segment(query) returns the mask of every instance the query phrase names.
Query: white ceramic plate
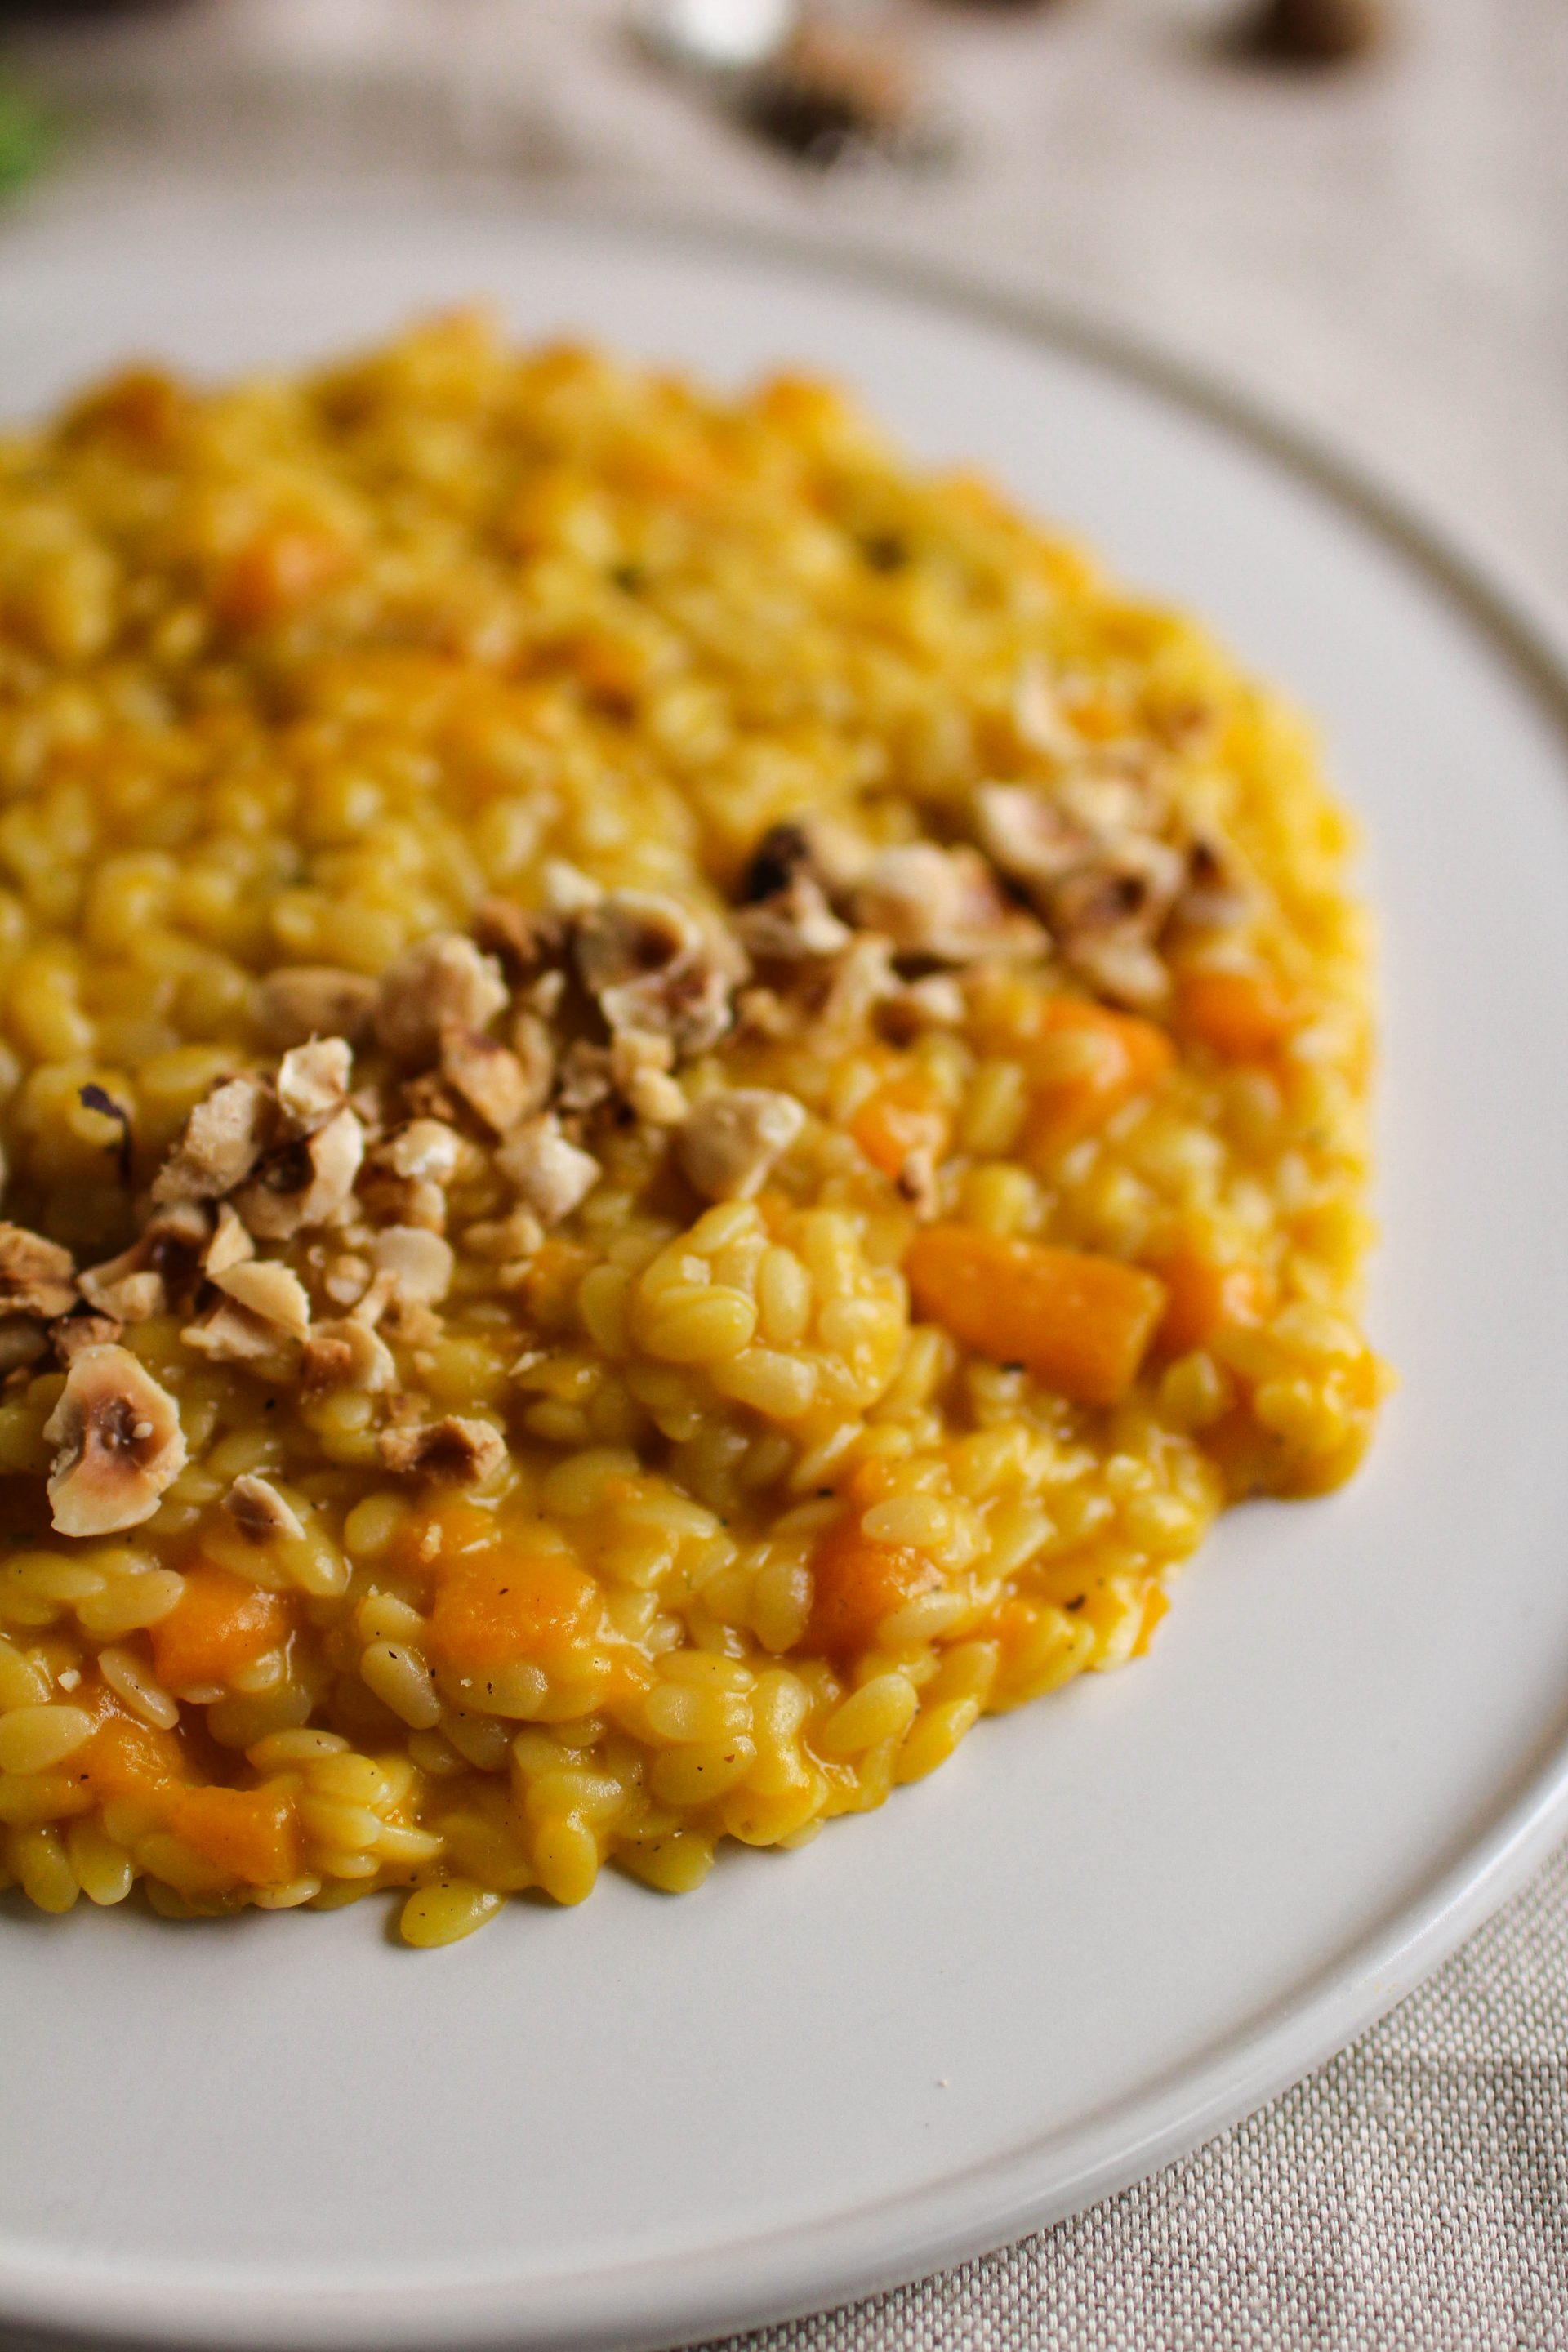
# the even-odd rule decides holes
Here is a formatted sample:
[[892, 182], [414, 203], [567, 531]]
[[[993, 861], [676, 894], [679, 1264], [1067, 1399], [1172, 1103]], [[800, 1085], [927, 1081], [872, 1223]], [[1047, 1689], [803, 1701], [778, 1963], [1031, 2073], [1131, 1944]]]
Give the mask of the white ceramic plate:
[[1210, 1541], [1149, 1662], [981, 1728], [939, 1776], [792, 1857], [736, 1853], [696, 1898], [671, 1902], [613, 1879], [576, 1913], [518, 1904], [479, 1937], [433, 1957], [393, 1947], [377, 1906], [174, 1929], [133, 1910], [48, 1922], [0, 1904], [0, 2319], [183, 2343], [402, 2346], [666, 2342], [826, 2302], [1017, 2235], [1173, 2156], [1309, 2067], [1414, 1983], [1568, 1825], [1568, 761], [1562, 670], [1475, 570], [1233, 404], [982, 306], [801, 257], [645, 227], [383, 205], [373, 210], [214, 215], [14, 234], [0, 247], [0, 411], [25, 411], [128, 352], [163, 352], [204, 371], [303, 360], [460, 298], [497, 295], [525, 333], [579, 331], [729, 381], [779, 362], [837, 371], [925, 457], [980, 461], [1033, 505], [1096, 541], [1121, 574], [1210, 615], [1247, 659], [1322, 715], [1334, 774], [1366, 822], [1384, 936], [1385, 1064], [1376, 1336], [1405, 1380], [1366, 1473], [1331, 1502], [1238, 1513]]

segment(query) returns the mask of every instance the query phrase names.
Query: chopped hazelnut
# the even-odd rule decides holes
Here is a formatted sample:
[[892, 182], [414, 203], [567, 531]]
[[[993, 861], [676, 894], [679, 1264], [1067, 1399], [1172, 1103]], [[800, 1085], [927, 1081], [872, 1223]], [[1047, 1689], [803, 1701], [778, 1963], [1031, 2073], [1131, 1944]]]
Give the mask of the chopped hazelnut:
[[590, 1110], [608, 1100], [614, 1089], [613, 1062], [610, 1048], [581, 1038], [573, 1042], [562, 1058], [555, 1090], [555, 1106], [562, 1114], [579, 1114]]
[[547, 1226], [558, 1222], [576, 1208], [598, 1182], [601, 1171], [597, 1160], [568, 1140], [553, 1113], [545, 1113], [525, 1123], [504, 1140], [497, 1155], [497, 1164], [527, 1204]]
[[280, 1538], [302, 1540], [306, 1529], [294, 1509], [270, 1482], [258, 1475], [243, 1474], [234, 1481], [222, 1499], [221, 1507], [248, 1540], [259, 1544]]
[[511, 900], [495, 896], [483, 900], [474, 913], [473, 930], [479, 948], [497, 957], [508, 976], [515, 981], [535, 971], [541, 964], [560, 955], [563, 949], [566, 931], [559, 915], [531, 913]]
[[472, 1255], [500, 1265], [531, 1258], [542, 1244], [543, 1228], [531, 1212], [519, 1207], [501, 1219], [478, 1221], [467, 1227], [462, 1235], [463, 1247]]
[[299, 966], [274, 971], [260, 982], [257, 1013], [264, 1042], [274, 1051], [284, 1051], [316, 1037], [339, 1036], [357, 1045], [368, 1032], [378, 998], [377, 982], [359, 974], [326, 966]]
[[998, 871], [1032, 891], [1064, 877], [1093, 853], [1094, 837], [1065, 812], [1058, 800], [1020, 784], [982, 783], [974, 798], [975, 818], [981, 846]]
[[438, 1303], [450, 1288], [455, 1259], [450, 1244], [441, 1236], [422, 1228], [393, 1225], [372, 1236], [367, 1251], [379, 1275], [386, 1276], [391, 1296], [401, 1302], [429, 1304]]
[[460, 933], [447, 932], [419, 940], [383, 977], [375, 1022], [377, 1038], [389, 1054], [406, 1067], [434, 1063], [439, 1055], [443, 1025], [448, 1023], [482, 1031], [507, 1003], [507, 991], [495, 958], [482, 954], [472, 940]]
[[345, 1106], [306, 1139], [268, 1155], [253, 1180], [236, 1195], [236, 1205], [246, 1225], [260, 1239], [286, 1239], [303, 1230], [331, 1223], [345, 1208], [352, 1196], [364, 1151], [364, 1132], [355, 1113]]
[[259, 1320], [289, 1339], [303, 1339], [310, 1325], [310, 1297], [292, 1270], [279, 1262], [251, 1260], [235, 1263], [212, 1276], [219, 1289]]
[[152, 1517], [163, 1494], [185, 1465], [186, 1446], [174, 1401], [128, 1350], [112, 1343], [82, 1349], [68, 1367], [65, 1387], [42, 1433], [57, 1450], [47, 1486], [55, 1529], [69, 1537], [92, 1537], [121, 1531]]
[[244, 1223], [230, 1204], [224, 1202], [219, 1207], [216, 1227], [206, 1248], [204, 1269], [209, 1279], [215, 1280], [230, 1268], [252, 1258], [255, 1254], [253, 1241]]
[[883, 1033], [898, 1042], [906, 1042], [929, 1030], [962, 1026], [967, 1010], [963, 987], [950, 973], [930, 973], [904, 985], [878, 1009]]
[[580, 978], [612, 1030], [632, 1029], [670, 1035], [681, 1052], [697, 1053], [716, 1043], [731, 1024], [731, 989], [743, 974], [743, 961], [736, 945], [709, 929], [680, 902], [664, 896], [627, 891], [613, 893], [578, 917], [573, 940]]
[[70, 1252], [26, 1228], [0, 1221], [0, 1315], [32, 1315], [49, 1319], [68, 1313], [79, 1295]]
[[541, 874], [541, 884], [546, 909], [555, 916], [574, 916], [599, 905], [606, 894], [602, 886], [568, 861], [558, 858], [545, 860]]
[[[48, 1336], [59, 1364], [68, 1368], [76, 1356], [88, 1347], [110, 1344], [120, 1340], [124, 1327], [117, 1317], [80, 1307], [51, 1325]], [[4, 1362], [4, 1339], [0, 1337], [0, 1362]], [[0, 1336], [8, 1331], [9, 1326], [0, 1326]], [[28, 1325], [27, 1329], [36, 1331], [36, 1326]]]
[[[79, 1320], [78, 1317], [66, 1317], [53, 1325], [47, 1334], [40, 1323], [30, 1316], [0, 1317], [0, 1378], [38, 1362], [47, 1353], [50, 1339]], [[102, 1322], [106, 1327], [100, 1336], [106, 1339], [118, 1337], [121, 1327], [110, 1318], [90, 1317], [79, 1318], [82, 1322]]]
[[286, 1052], [280, 1063], [276, 1082], [279, 1103], [290, 1119], [302, 1132], [312, 1133], [345, 1106], [352, 1076], [353, 1053], [346, 1040], [340, 1036], [315, 1039]]
[[447, 1022], [443, 1026], [440, 1044], [441, 1076], [483, 1123], [498, 1135], [505, 1133], [523, 1118], [542, 1106], [547, 1091], [537, 1093], [521, 1061], [510, 1049], [476, 1029]]
[[153, 1201], [169, 1203], [216, 1199], [230, 1192], [247, 1176], [261, 1154], [271, 1128], [275, 1106], [271, 1093], [259, 1078], [248, 1074], [220, 1083], [191, 1111], [177, 1144], [153, 1183]]
[[465, 1148], [462, 1137], [448, 1124], [435, 1118], [414, 1118], [376, 1149], [375, 1160], [401, 1179], [427, 1181], [443, 1187], [450, 1183], [457, 1173]]
[[783, 887], [739, 909], [731, 919], [732, 928], [750, 955], [761, 961], [795, 961], [836, 954], [847, 946], [851, 931], [832, 910], [821, 885], [808, 873], [797, 870]]
[[454, 1483], [479, 1485], [492, 1477], [507, 1458], [507, 1447], [501, 1434], [489, 1423], [449, 1415], [436, 1423], [391, 1428], [382, 1433], [377, 1444], [382, 1465], [396, 1475], [422, 1475]]
[[372, 1270], [368, 1260], [352, 1253], [344, 1253], [330, 1260], [323, 1276], [321, 1286], [327, 1297], [338, 1306], [352, 1307], [362, 1297], [370, 1282]]
[[742, 1088], [710, 1095], [692, 1108], [678, 1133], [677, 1147], [682, 1166], [697, 1192], [713, 1201], [747, 1199], [758, 1192], [774, 1163], [796, 1139], [806, 1122], [806, 1113], [795, 1097], [767, 1089]]
[[853, 894], [852, 909], [859, 927], [889, 938], [895, 952], [953, 965], [998, 957], [1037, 958], [1049, 945], [1038, 923], [1004, 896], [987, 862], [967, 845], [946, 850], [931, 842], [914, 842], [882, 851]]
[[1211, 837], [1199, 835], [1187, 845], [1185, 874], [1173, 910], [1173, 919], [1184, 927], [1196, 929], [1229, 929], [1247, 921], [1256, 904], [1255, 893], [1230, 852]]
[[352, 1318], [316, 1323], [306, 1340], [301, 1361], [302, 1381], [307, 1391], [345, 1387], [376, 1394], [391, 1388], [396, 1380], [396, 1363], [389, 1348], [369, 1323]]

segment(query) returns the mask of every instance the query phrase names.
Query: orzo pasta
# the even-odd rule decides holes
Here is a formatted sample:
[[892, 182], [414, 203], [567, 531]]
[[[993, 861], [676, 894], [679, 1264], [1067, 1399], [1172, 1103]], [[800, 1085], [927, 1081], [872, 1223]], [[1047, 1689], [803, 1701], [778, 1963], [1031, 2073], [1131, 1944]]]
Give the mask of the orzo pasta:
[[6, 1177], [0, 1252], [0, 1876], [50, 1911], [145, 1891], [165, 1915], [337, 1904], [393, 1886], [410, 1942], [450, 1941], [530, 1886], [576, 1903], [607, 1861], [665, 1890], [695, 1887], [722, 1839], [790, 1846], [942, 1763], [979, 1717], [1145, 1651], [1179, 1566], [1227, 1501], [1331, 1488], [1364, 1448], [1384, 1376], [1358, 1328], [1369, 1031], [1363, 918], [1344, 887], [1347, 836], [1300, 721], [1181, 616], [1132, 601], [971, 476], [914, 474], [827, 388], [784, 378], [733, 402], [570, 348], [517, 352], [465, 316], [322, 375], [203, 394], [152, 370], [124, 375], [0, 450], [0, 1084]]

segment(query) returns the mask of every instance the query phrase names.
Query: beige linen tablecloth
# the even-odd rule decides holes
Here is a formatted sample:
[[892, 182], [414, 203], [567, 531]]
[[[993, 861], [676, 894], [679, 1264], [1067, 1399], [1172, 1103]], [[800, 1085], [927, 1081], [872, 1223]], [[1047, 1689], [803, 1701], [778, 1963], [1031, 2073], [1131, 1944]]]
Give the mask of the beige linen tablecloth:
[[[67, 163], [27, 211], [90, 205], [130, 179], [381, 172], [392, 152], [432, 173], [502, 173], [552, 187], [649, 188], [718, 215], [934, 258], [1004, 291], [1038, 296], [1160, 340], [1279, 400], [1468, 520], [1568, 612], [1568, 0], [1404, 0], [1384, 55], [1343, 75], [1272, 79], [1218, 60], [1206, 0], [1067, 0], [1041, 11], [908, 5], [902, 15], [965, 151], [959, 167], [921, 182], [873, 172], [812, 181], [703, 116], [635, 60], [615, 0], [209, 0], [209, 5], [25, 40], [36, 71], [80, 106], [81, 127]], [[962, 2346], [1022, 2352], [1530, 2352], [1568, 2346], [1568, 1851], [1418, 1992], [1326, 2068], [1182, 2164], [1024, 2244], [909, 2289], [742, 2340], [752, 2352], [915, 2352]]]

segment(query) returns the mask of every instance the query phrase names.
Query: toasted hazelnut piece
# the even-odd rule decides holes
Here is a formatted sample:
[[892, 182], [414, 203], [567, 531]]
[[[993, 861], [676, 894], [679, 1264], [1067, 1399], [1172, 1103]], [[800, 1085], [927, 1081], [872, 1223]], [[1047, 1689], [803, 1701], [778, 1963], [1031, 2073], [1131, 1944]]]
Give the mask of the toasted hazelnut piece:
[[497, 960], [482, 954], [471, 940], [460, 933], [447, 931], [418, 941], [383, 975], [375, 1020], [376, 1035], [385, 1050], [406, 1067], [434, 1063], [438, 1057], [443, 1025], [450, 1022], [467, 1029], [484, 1030], [507, 1002], [507, 992]]
[[164, 1279], [146, 1264], [145, 1250], [141, 1242], [117, 1258], [94, 1268], [84, 1269], [81, 1277], [81, 1293], [93, 1307], [122, 1325], [141, 1321], [167, 1310], [169, 1301]]
[[76, 1304], [79, 1294], [70, 1252], [26, 1228], [0, 1221], [0, 1315], [29, 1315], [49, 1319], [66, 1314]]
[[491, 1477], [506, 1459], [507, 1446], [500, 1433], [489, 1423], [449, 1415], [435, 1423], [387, 1429], [378, 1438], [378, 1453], [384, 1466], [397, 1475], [422, 1475], [454, 1483], [479, 1485]]
[[1238, 55], [1249, 56], [1294, 69], [1340, 66], [1375, 47], [1384, 32], [1384, 11], [1380, 0], [1255, 0], [1231, 35], [1231, 44]]
[[403, 1178], [380, 1166], [373, 1168], [360, 1185], [358, 1203], [375, 1225], [419, 1228], [438, 1235], [445, 1232], [447, 1220], [447, 1198], [442, 1184], [426, 1178]]
[[980, 785], [974, 799], [976, 827], [982, 847], [998, 871], [1034, 892], [1064, 877], [1094, 853], [1094, 836], [1065, 810], [1059, 800], [1023, 785], [990, 782]]
[[209, 1279], [216, 1280], [230, 1268], [255, 1257], [254, 1242], [239, 1216], [228, 1202], [219, 1205], [216, 1227], [207, 1246], [204, 1262], [204, 1269]]
[[[555, 968], [547, 970], [524, 985], [519, 992], [519, 1004], [524, 1008], [523, 1018], [531, 1013], [545, 1023], [556, 1017], [566, 992], [567, 977], [563, 970]], [[521, 1051], [521, 1041], [514, 1040]]]
[[823, 878], [813, 837], [803, 822], [785, 819], [770, 826], [759, 840], [748, 862], [740, 885], [740, 898], [744, 904], [761, 903], [786, 891], [796, 878], [804, 875], [821, 884]]
[[84, 1348], [69, 1365], [64, 1389], [43, 1431], [44, 1440], [58, 1449], [47, 1487], [56, 1530], [82, 1538], [121, 1531], [147, 1519], [186, 1462], [186, 1446], [174, 1402], [130, 1351], [113, 1343]]
[[1199, 835], [1187, 845], [1185, 875], [1172, 912], [1174, 921], [1194, 929], [1228, 929], [1245, 922], [1254, 910], [1257, 895], [1228, 849], [1211, 837]]
[[710, 1095], [691, 1109], [678, 1134], [677, 1147], [683, 1169], [698, 1192], [710, 1200], [736, 1200], [754, 1197], [778, 1158], [791, 1146], [807, 1122], [805, 1109], [795, 1097], [768, 1089], [739, 1088]]
[[368, 1259], [346, 1251], [329, 1261], [321, 1285], [327, 1297], [339, 1307], [351, 1307], [363, 1297], [370, 1282], [372, 1270]]
[[783, 887], [738, 910], [731, 919], [732, 929], [751, 956], [761, 961], [795, 961], [835, 954], [847, 946], [851, 931], [832, 910], [819, 883], [810, 874], [797, 871]]
[[315, 1039], [289, 1050], [281, 1059], [276, 1081], [279, 1104], [293, 1124], [304, 1133], [312, 1133], [345, 1106], [352, 1076], [353, 1053], [346, 1040], [340, 1036]]
[[253, 1180], [236, 1195], [236, 1206], [247, 1226], [260, 1239], [286, 1239], [300, 1232], [332, 1222], [350, 1202], [364, 1151], [364, 1132], [355, 1113], [345, 1106], [306, 1139], [268, 1155]]
[[236, 1363], [254, 1371], [260, 1377], [281, 1381], [293, 1378], [298, 1370], [299, 1339], [234, 1297], [220, 1297], [197, 1320], [183, 1328], [180, 1338], [186, 1348], [213, 1362]]
[[702, 932], [689, 911], [678, 901], [662, 895], [625, 891], [609, 894], [580, 913], [573, 935], [575, 961], [584, 987], [595, 997], [664, 973], [701, 945]]
[[249, 1074], [221, 1082], [190, 1113], [180, 1139], [153, 1183], [153, 1201], [169, 1203], [217, 1199], [230, 1192], [250, 1173], [268, 1139], [276, 1107], [270, 1092], [260, 1079]]
[[473, 929], [477, 943], [483, 950], [497, 957], [508, 977], [517, 982], [563, 953], [566, 936], [565, 925], [559, 914], [530, 912], [504, 897], [489, 897], [479, 903], [473, 919]]
[[388, 1288], [385, 1295], [401, 1303], [437, 1304], [450, 1288], [455, 1256], [449, 1244], [439, 1235], [421, 1228], [394, 1224], [372, 1236], [367, 1251], [379, 1275], [386, 1277]]
[[[523, 1070], [529, 1091], [529, 1110], [542, 1108], [548, 1102], [554, 1082], [556, 1055], [550, 1031], [539, 1013], [523, 1010], [517, 1014], [511, 1032], [512, 1048]], [[564, 977], [558, 972], [551, 976], [561, 982]]]
[[376, 1149], [375, 1161], [401, 1179], [426, 1181], [444, 1187], [453, 1181], [466, 1150], [462, 1137], [447, 1123], [431, 1118], [416, 1118], [399, 1129]]
[[525, 1123], [504, 1140], [497, 1154], [497, 1165], [528, 1206], [547, 1225], [557, 1223], [576, 1208], [598, 1182], [601, 1171], [598, 1160], [566, 1139], [554, 1114], [547, 1112]]
[[847, 893], [862, 877], [875, 854], [865, 842], [839, 821], [818, 814], [784, 819], [770, 827], [755, 846], [742, 883], [740, 896], [748, 904], [756, 904], [786, 890], [796, 877], [805, 875], [831, 898]]
[[147, 1268], [125, 1274], [119, 1281], [94, 1288], [93, 1304], [124, 1325], [139, 1323], [169, 1311], [170, 1300], [166, 1283], [155, 1270]]
[[[88, 1347], [110, 1344], [119, 1341], [124, 1326], [112, 1315], [80, 1307], [50, 1326], [48, 1337], [58, 1362], [68, 1369], [76, 1356]], [[0, 1326], [0, 1365], [5, 1369], [4, 1334], [9, 1327]]]
[[892, 846], [879, 855], [852, 896], [852, 911], [858, 926], [890, 939], [896, 954], [923, 957], [941, 963], [962, 964], [985, 958], [1037, 958], [1045, 954], [1049, 944], [1038, 922], [1005, 897], [988, 863], [966, 845], [948, 850], [927, 841]]
[[1152, 944], [1172, 908], [1183, 875], [1183, 859], [1169, 845], [1149, 837], [1130, 836], [1117, 852], [1058, 882], [1051, 895], [1051, 925], [1065, 960], [1102, 994], [1142, 1010], [1156, 1009], [1170, 995], [1170, 975]]
[[190, 1201], [173, 1203], [155, 1213], [132, 1247], [100, 1265], [83, 1270], [79, 1278], [81, 1293], [94, 1307], [123, 1323], [136, 1322], [189, 1303], [199, 1284], [213, 1230], [213, 1211], [204, 1202]]
[[465, 1251], [491, 1262], [503, 1265], [529, 1259], [536, 1254], [544, 1240], [543, 1228], [531, 1211], [517, 1207], [504, 1218], [478, 1221], [466, 1227], [461, 1237]]
[[579, 975], [612, 1030], [631, 1029], [670, 1035], [680, 1052], [699, 1053], [718, 1041], [731, 1024], [731, 995], [734, 983], [744, 976], [744, 959], [736, 942], [708, 929], [679, 901], [658, 894], [615, 892], [578, 917], [573, 934]]
[[1029, 892], [1067, 961], [1102, 995], [1145, 1010], [1157, 1008], [1169, 993], [1169, 974], [1152, 945], [1178, 898], [1184, 877], [1184, 856], [1157, 832], [1165, 816], [1164, 801], [1147, 777], [1135, 772], [1108, 772], [1068, 776], [1050, 799], [1020, 786], [983, 785], [975, 802], [981, 836], [995, 864]]
[[555, 1105], [562, 1114], [579, 1114], [595, 1108], [608, 1100], [615, 1088], [611, 1049], [590, 1041], [574, 1040], [562, 1057], [555, 1090]]
[[259, 1544], [279, 1538], [302, 1540], [306, 1530], [296, 1512], [268, 1479], [257, 1475], [245, 1473], [235, 1480], [222, 1499], [221, 1507], [248, 1540]]
[[302, 1339], [310, 1326], [310, 1298], [298, 1276], [281, 1262], [249, 1260], [231, 1265], [213, 1276], [217, 1287], [260, 1321], [289, 1339]]
[[317, 1037], [340, 1036], [355, 1045], [368, 1033], [378, 997], [377, 982], [357, 973], [325, 966], [299, 966], [273, 971], [260, 982], [257, 1013], [264, 1042], [274, 1051], [285, 1051]]
[[459, 1097], [436, 1069], [431, 1069], [406, 1077], [400, 1087], [398, 1115], [392, 1124], [405, 1123], [418, 1118], [429, 1118], [450, 1125], [458, 1120], [464, 1107]]
[[820, 992], [814, 1005], [815, 1017], [826, 1031], [858, 1030], [881, 1003], [900, 991], [901, 984], [892, 968], [892, 944], [881, 935], [868, 933], [858, 937], [844, 955], [821, 966], [821, 981], [813, 968], [812, 990]]
[[301, 1365], [302, 1380], [307, 1391], [346, 1387], [375, 1394], [394, 1387], [397, 1376], [395, 1360], [389, 1348], [369, 1323], [352, 1318], [314, 1324], [305, 1344]]
[[[60, 1319], [47, 1333], [42, 1324], [29, 1315], [0, 1318], [0, 1378], [37, 1362], [47, 1354], [51, 1338], [79, 1319], [72, 1316]], [[120, 1327], [109, 1318], [79, 1318], [84, 1321], [102, 1320], [106, 1326], [102, 1338], [118, 1337]]]
[[574, 916], [598, 906], [606, 895], [602, 886], [568, 861], [558, 858], [545, 860], [541, 871], [541, 885], [546, 910], [554, 916]]
[[950, 973], [930, 973], [906, 984], [878, 1009], [883, 1033], [898, 1042], [908, 1042], [929, 1030], [963, 1025], [967, 1006], [962, 986]]
[[521, 1060], [510, 1049], [479, 1031], [447, 1022], [441, 1031], [440, 1068], [443, 1078], [495, 1134], [503, 1134], [542, 1104], [545, 1095], [536, 1092]]
[[742, 1041], [773, 1041], [787, 1035], [797, 1024], [797, 1011], [774, 990], [764, 986], [752, 986], [739, 992], [735, 1003], [736, 1036]]

